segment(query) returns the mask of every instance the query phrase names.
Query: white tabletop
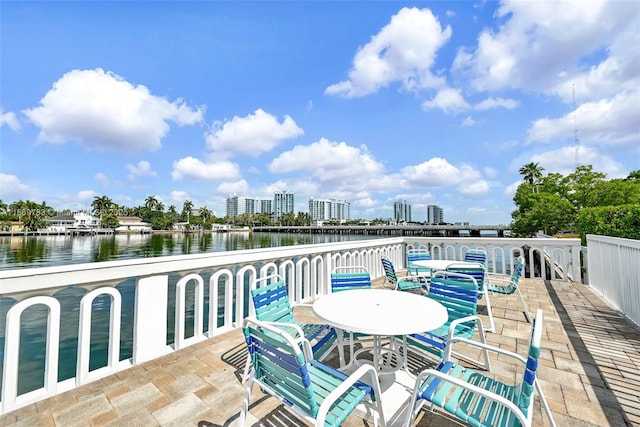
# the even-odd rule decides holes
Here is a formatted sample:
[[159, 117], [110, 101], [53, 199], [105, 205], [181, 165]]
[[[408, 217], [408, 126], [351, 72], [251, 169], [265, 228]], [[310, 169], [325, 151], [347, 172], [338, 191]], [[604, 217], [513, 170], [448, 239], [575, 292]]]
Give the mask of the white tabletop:
[[451, 260], [417, 260], [412, 262], [413, 265], [434, 270], [445, 270], [451, 265], [463, 265], [471, 267], [475, 267], [481, 264], [475, 262], [471, 262]]
[[400, 291], [381, 289], [364, 289], [338, 292], [323, 296], [314, 302], [313, 311], [317, 317], [328, 324], [343, 330], [374, 335], [405, 335], [422, 332], [434, 329], [444, 324], [448, 317], [446, 309], [438, 302], [422, 295]]

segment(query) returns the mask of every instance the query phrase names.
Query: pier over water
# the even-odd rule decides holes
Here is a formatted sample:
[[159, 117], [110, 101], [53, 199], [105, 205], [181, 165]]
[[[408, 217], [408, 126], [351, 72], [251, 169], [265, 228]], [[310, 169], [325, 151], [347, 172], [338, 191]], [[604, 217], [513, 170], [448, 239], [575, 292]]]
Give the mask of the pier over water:
[[503, 237], [508, 236], [510, 229], [509, 225], [438, 225], [430, 224], [424, 225], [412, 224], [410, 225], [397, 225], [393, 226], [385, 225], [376, 226], [364, 225], [334, 225], [312, 226], [258, 226], [253, 228], [253, 231], [260, 232], [295, 233], [324, 234], [380, 235], [393, 236], [413, 236], [436, 237], [482, 237], [486, 234], [490, 234], [495, 237]]

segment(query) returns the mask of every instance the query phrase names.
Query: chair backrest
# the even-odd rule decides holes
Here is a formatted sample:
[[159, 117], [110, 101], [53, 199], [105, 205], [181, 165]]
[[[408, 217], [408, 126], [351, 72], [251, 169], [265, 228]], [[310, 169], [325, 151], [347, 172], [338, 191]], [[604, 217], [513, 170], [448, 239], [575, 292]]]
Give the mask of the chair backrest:
[[253, 367], [253, 372], [256, 380], [269, 391], [312, 417], [317, 417], [319, 406], [314, 396], [313, 386], [309, 374], [310, 347], [308, 341], [303, 338], [295, 340], [283, 330], [251, 318], [246, 318], [243, 323], [243, 331]]
[[465, 263], [452, 263], [447, 267], [446, 272], [452, 272], [459, 273], [471, 276], [475, 279], [478, 285], [480, 291], [484, 290], [486, 277], [486, 271], [484, 267], [481, 263], [471, 263], [473, 264]]
[[261, 321], [295, 323], [292, 306], [290, 302], [287, 288], [283, 279], [278, 275], [271, 275], [256, 280], [256, 288], [251, 290], [251, 292], [256, 318]]
[[511, 278], [515, 285], [518, 285], [519, 283], [520, 278], [524, 275], [524, 271], [525, 265], [524, 259], [521, 255], [514, 260], [514, 265]]
[[382, 264], [385, 275], [385, 281], [382, 286], [384, 287], [384, 283], [388, 281], [392, 286], [396, 286], [398, 279], [394, 266], [391, 260], [385, 257], [381, 257]]
[[428, 250], [424, 249], [409, 249], [407, 252], [407, 262], [409, 266], [413, 261], [424, 260], [430, 260], [431, 258], [430, 253]]
[[476, 262], [486, 266], [487, 260], [487, 255], [486, 251], [478, 249], [469, 249], [464, 255], [464, 261], [469, 262]]
[[519, 395], [515, 396], [513, 401], [518, 407], [527, 417], [531, 418], [532, 414], [531, 412], [533, 407], [535, 384], [539, 359], [541, 352], [541, 344], [543, 324], [543, 310], [537, 309], [532, 327], [530, 343], [526, 366], [519, 389]]
[[[477, 314], [477, 310], [479, 290], [479, 286], [475, 278], [469, 275], [452, 272], [438, 271], [432, 277], [428, 297], [436, 300], [447, 308], [449, 323], [458, 319]], [[476, 321], [471, 321], [460, 324], [460, 329], [466, 329], [472, 336], [475, 326]]]
[[332, 292], [336, 292], [355, 289], [367, 289], [372, 287], [371, 279], [369, 271], [363, 266], [340, 266], [334, 268], [331, 274], [331, 282]]

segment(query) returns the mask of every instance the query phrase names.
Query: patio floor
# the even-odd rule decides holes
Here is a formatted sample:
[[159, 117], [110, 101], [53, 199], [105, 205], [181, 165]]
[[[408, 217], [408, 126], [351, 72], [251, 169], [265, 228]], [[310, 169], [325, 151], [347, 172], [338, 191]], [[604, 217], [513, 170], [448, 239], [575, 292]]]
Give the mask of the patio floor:
[[[1, 416], [0, 426], [194, 426], [205, 427], [232, 426], [236, 424], [245, 388], [240, 382], [246, 354], [241, 332], [237, 330], [171, 354]], [[558, 426], [640, 426], [640, 328], [612, 309], [584, 285], [563, 282], [523, 279], [521, 287], [532, 313], [539, 307], [544, 311], [543, 351], [539, 378]], [[530, 324], [525, 321], [515, 296], [510, 297], [494, 295], [491, 299], [497, 332], [486, 336], [489, 343], [524, 354], [530, 332]], [[246, 425], [257, 426], [285, 426], [306, 425], [275, 400], [255, 391]], [[423, 410], [414, 425], [434, 427], [460, 425], [439, 412], [432, 413]], [[536, 398], [534, 426], [550, 425]], [[372, 425], [352, 415], [345, 423], [347, 427]], [[493, 359], [493, 372], [511, 372], [501, 360]], [[311, 316], [309, 312], [299, 315]]]

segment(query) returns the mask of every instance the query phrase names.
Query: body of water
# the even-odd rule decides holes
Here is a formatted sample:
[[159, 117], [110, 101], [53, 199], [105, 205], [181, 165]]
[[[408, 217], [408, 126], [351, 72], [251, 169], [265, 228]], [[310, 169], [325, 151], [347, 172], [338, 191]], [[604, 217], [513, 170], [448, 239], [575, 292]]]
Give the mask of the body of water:
[[86, 236], [0, 236], [0, 269], [9, 269], [51, 266], [124, 259], [179, 255], [260, 248], [298, 245], [378, 238], [389, 236], [276, 233], [253, 233], [248, 231], [225, 233], [172, 233], [126, 234]]

